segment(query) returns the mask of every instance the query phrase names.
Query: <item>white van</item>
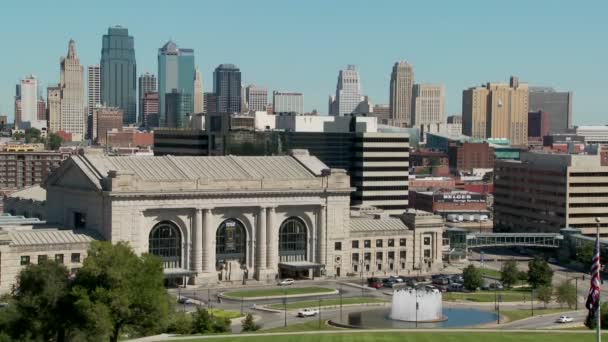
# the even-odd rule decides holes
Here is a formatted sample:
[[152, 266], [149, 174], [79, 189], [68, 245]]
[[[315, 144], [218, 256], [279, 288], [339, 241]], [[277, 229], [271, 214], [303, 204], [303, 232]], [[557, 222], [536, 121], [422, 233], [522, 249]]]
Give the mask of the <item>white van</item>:
[[458, 215], [457, 218], [458, 222], [462, 222], [464, 219], [463, 215]]

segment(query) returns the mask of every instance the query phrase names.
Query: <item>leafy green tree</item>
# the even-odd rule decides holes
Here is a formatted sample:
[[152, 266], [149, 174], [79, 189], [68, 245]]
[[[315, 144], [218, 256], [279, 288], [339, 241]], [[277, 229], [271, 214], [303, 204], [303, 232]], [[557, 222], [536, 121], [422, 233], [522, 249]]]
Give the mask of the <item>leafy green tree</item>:
[[231, 320], [225, 317], [214, 317], [213, 321], [212, 330], [215, 333], [219, 333], [230, 332]]
[[536, 256], [533, 260], [529, 261], [528, 266], [528, 282], [533, 288], [537, 288], [542, 285], [551, 286], [553, 274], [553, 271], [545, 260]]
[[18, 274], [15, 285], [12, 291], [12, 302], [11, 302], [18, 317], [10, 323], [9, 331], [13, 332], [13, 338], [20, 339], [32, 338], [47, 341], [53, 340], [58, 341], [64, 341], [66, 337], [66, 331], [70, 328], [71, 305], [68, 298], [69, 290], [69, 272], [64, 266], [55, 262], [43, 262], [38, 264], [31, 264], [26, 267]]
[[501, 282], [505, 287], [509, 288], [516, 284], [518, 279], [519, 272], [517, 268], [517, 264], [515, 260], [509, 260], [502, 264], [501, 273]]
[[553, 295], [553, 290], [551, 286], [549, 285], [540, 285], [536, 290], [537, 299], [544, 303], [544, 307], [546, 308], [547, 304], [551, 302]]
[[48, 148], [52, 150], [58, 150], [61, 145], [63, 141], [63, 140], [59, 135], [52, 133], [48, 135]]
[[205, 309], [197, 308], [197, 310], [194, 314], [193, 321], [193, 325], [192, 329], [193, 333], [197, 333], [202, 334], [212, 332], [213, 330], [212, 316], [210, 315], [209, 311]]
[[16, 140], [20, 140], [25, 138], [25, 134], [21, 132], [17, 132], [13, 134], [13, 139]]
[[574, 307], [576, 303], [577, 297], [576, 288], [572, 283], [568, 281], [563, 281], [555, 290], [555, 294], [557, 302], [562, 306], [565, 304], [570, 308]]
[[171, 315], [171, 320], [166, 331], [170, 333], [183, 334], [181, 335], [191, 334], [193, 329], [193, 323], [192, 314], [181, 311], [178, 311]]
[[255, 323], [252, 313], [248, 313], [245, 318], [245, 319], [242, 320], [242, 332], [250, 332], [259, 330], [260, 326]]
[[88, 255], [78, 273], [74, 282], [73, 294], [80, 313], [84, 315], [95, 315], [95, 321], [89, 324], [101, 335], [106, 334], [112, 342], [118, 341], [123, 331], [127, 329], [137, 335], [147, 335], [156, 333], [163, 330], [167, 321], [169, 306], [168, 296], [163, 284], [163, 274], [162, 265], [158, 257], [148, 254], [138, 257], [127, 244], [120, 242], [114, 245], [109, 242], [93, 242], [89, 248]]
[[482, 275], [481, 270], [477, 268], [471, 264], [465, 268], [463, 272], [464, 284], [464, 288], [470, 291], [474, 291], [483, 285], [483, 279]]
[[594, 247], [593, 244], [589, 243], [584, 243], [576, 248], [576, 260], [582, 263], [585, 267], [590, 268], [594, 251]]

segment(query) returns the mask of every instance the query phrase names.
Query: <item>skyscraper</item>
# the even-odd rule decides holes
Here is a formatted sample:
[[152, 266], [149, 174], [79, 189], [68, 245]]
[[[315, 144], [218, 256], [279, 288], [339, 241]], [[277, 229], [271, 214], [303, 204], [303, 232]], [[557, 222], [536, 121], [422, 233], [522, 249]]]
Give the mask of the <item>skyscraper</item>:
[[547, 113], [549, 122], [549, 133], [564, 133], [573, 127], [572, 116], [572, 104], [573, 92], [559, 92], [549, 87], [530, 87], [529, 92], [529, 111], [532, 112], [542, 111]]
[[445, 123], [445, 90], [443, 85], [433, 84], [415, 84], [413, 87], [413, 104], [412, 127], [423, 125], [435, 124], [440, 123]]
[[33, 75], [29, 75], [20, 81], [20, 103], [21, 113], [19, 125], [23, 124], [27, 126], [28, 125], [33, 125], [35, 128], [35, 123], [37, 120], [37, 78]]
[[37, 114], [36, 119], [40, 121], [45, 121], [47, 120], [46, 115], [46, 103], [43, 98], [42, 96], [39, 96], [37, 103]]
[[88, 114], [89, 116], [93, 115], [93, 111], [98, 104], [101, 104], [101, 84], [100, 65], [89, 65], [88, 68]]
[[101, 98], [104, 106], [118, 107], [124, 111], [123, 124], [131, 124], [136, 122], [136, 63], [133, 37], [129, 36], [127, 27], [115, 26], [108, 29], [108, 34], [104, 35], [102, 39], [101, 64], [100, 62], [101, 74]]
[[213, 90], [217, 97], [217, 109], [218, 113], [240, 113], [241, 109], [241, 73], [238, 67], [233, 64], [221, 64], [214, 70], [214, 85]]
[[342, 116], [352, 114], [355, 110], [360, 102], [362, 101], [361, 88], [359, 73], [355, 65], [347, 65], [347, 68], [339, 71], [335, 98], [331, 99], [336, 102], [330, 104], [330, 115]]
[[159, 97], [157, 92], [148, 92], [144, 94], [143, 105], [143, 111], [142, 124], [147, 128], [153, 128], [159, 126], [158, 113], [158, 99]]
[[61, 128], [61, 89], [59, 85], [54, 86], [49, 86], [47, 89], [47, 98], [48, 120], [49, 132], [53, 133], [58, 132]]
[[304, 112], [303, 105], [303, 94], [295, 92], [289, 92], [273, 91], [273, 109], [274, 113], [290, 113], [301, 114]]
[[405, 61], [401, 61], [394, 64], [391, 75], [390, 90], [390, 107], [391, 119], [400, 126], [404, 125], [411, 125], [412, 121], [411, 115], [412, 111], [412, 95], [414, 80], [414, 73], [412, 65]]
[[508, 138], [512, 144], [526, 146], [528, 142], [528, 84], [520, 84], [518, 77], [511, 77], [509, 84], [499, 83], [489, 83], [484, 87], [474, 87], [463, 91], [463, 133], [478, 138]]
[[72, 140], [78, 141], [85, 138], [86, 130], [86, 120], [84, 106], [84, 70], [76, 53], [74, 40], [70, 40], [66, 57], [61, 59], [60, 68], [61, 66], [60, 79], [61, 96], [60, 115], [60, 130], [67, 132], [72, 133]]
[[[175, 89], [182, 96], [191, 98], [186, 104], [190, 106], [183, 108], [187, 113], [192, 113], [194, 109], [193, 105], [194, 85], [195, 72], [194, 53], [192, 49], [178, 48], [177, 44], [170, 40], [158, 50], [158, 82], [159, 104], [159, 118], [161, 127], [165, 127], [168, 118], [166, 100], [167, 94], [173, 94]], [[172, 126], [167, 125], [169, 127], [176, 127]]]
[[192, 114], [191, 108], [192, 108], [192, 93], [182, 93], [176, 89], [172, 89], [174, 90], [170, 93], [165, 94], [166, 98], [165, 104], [166, 108], [165, 115], [166, 113], [166, 120], [163, 127], [178, 128], [184, 128], [188, 126], [188, 115]]
[[139, 110], [139, 115], [138, 122], [143, 123], [144, 119], [144, 105], [143, 101], [146, 93], [156, 92], [157, 86], [157, 80], [154, 74], [147, 72], [139, 76], [138, 83], [138, 88]]
[[203, 113], [204, 111], [203, 83], [202, 74], [198, 66], [195, 70], [194, 81], [194, 92], [193, 96], [194, 108], [194, 113]]
[[248, 105], [248, 109], [251, 111], [265, 111], [268, 104], [268, 92], [267, 88], [254, 85], [250, 85], [246, 87], [246, 101]]

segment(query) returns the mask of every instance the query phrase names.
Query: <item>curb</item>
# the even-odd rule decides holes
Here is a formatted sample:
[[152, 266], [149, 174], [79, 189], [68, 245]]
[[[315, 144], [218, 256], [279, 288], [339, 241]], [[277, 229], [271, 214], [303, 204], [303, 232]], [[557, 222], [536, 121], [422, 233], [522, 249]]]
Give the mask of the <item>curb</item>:
[[339, 294], [339, 290], [335, 290], [331, 291], [318, 293], [300, 294], [286, 295], [268, 296], [258, 297], [235, 297], [230, 295], [223, 292], [217, 295], [224, 299], [235, 300], [250, 301], [275, 299], [290, 298], [302, 298], [322, 296], [327, 296]]

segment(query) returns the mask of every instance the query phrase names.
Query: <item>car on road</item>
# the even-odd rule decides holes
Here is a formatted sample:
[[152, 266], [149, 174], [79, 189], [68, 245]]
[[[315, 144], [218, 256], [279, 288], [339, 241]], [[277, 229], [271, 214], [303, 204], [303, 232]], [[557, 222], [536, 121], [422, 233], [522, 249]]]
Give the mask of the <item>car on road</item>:
[[278, 285], [281, 286], [293, 285], [296, 282], [292, 279], [290, 278], [286, 278], [279, 281]]
[[573, 322], [573, 318], [569, 316], [561, 316], [557, 319], [557, 323], [569, 323]]
[[195, 304], [195, 303], [192, 299], [182, 296], [178, 298], [178, 303], [181, 304]]
[[319, 311], [320, 310], [307, 308], [306, 309], [300, 310], [297, 315], [299, 317], [310, 317], [318, 315]]
[[377, 289], [379, 289], [383, 287], [383, 283], [381, 282], [374, 282], [369, 284], [369, 287]]
[[504, 287], [503, 286], [501, 283], [491, 283], [489, 286], [490, 289], [503, 290]]

